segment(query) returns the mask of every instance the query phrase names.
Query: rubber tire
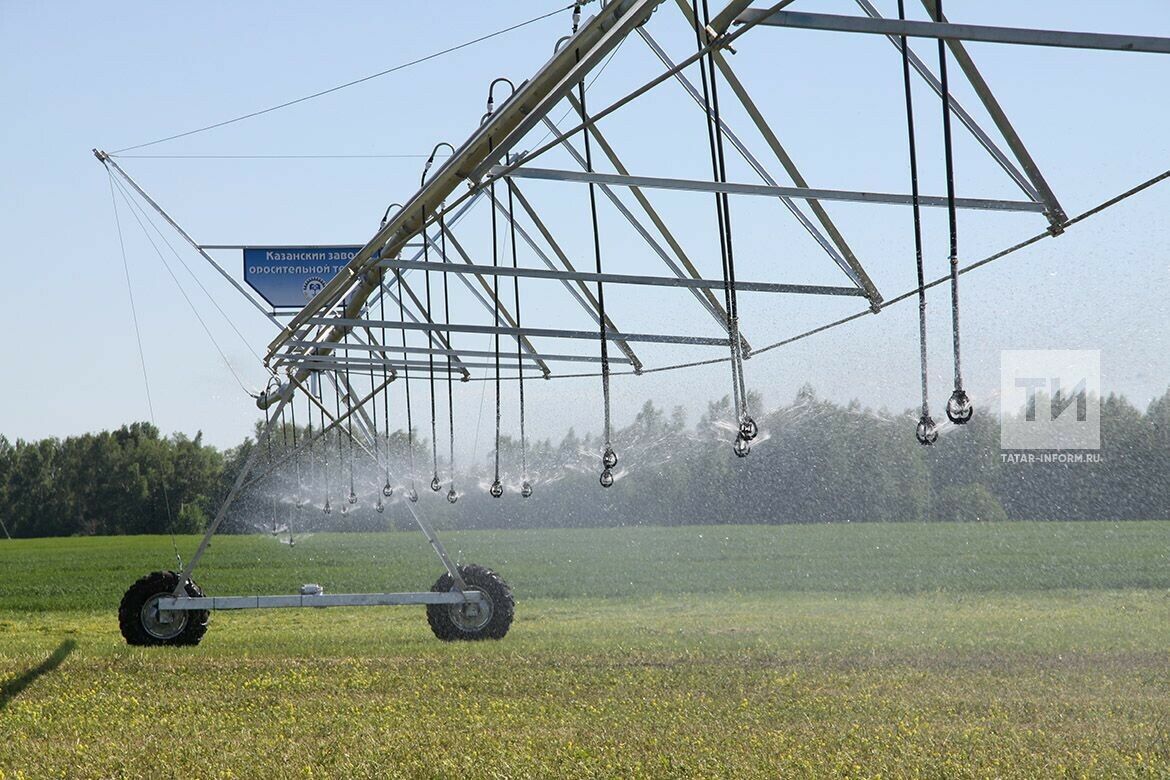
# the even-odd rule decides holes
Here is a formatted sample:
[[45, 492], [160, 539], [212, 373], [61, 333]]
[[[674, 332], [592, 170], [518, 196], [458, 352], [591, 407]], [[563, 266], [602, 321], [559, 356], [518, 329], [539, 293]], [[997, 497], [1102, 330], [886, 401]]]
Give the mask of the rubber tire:
[[[434, 634], [440, 639], [446, 641], [471, 641], [503, 638], [509, 629], [514, 617], [515, 600], [510, 588], [497, 573], [486, 567], [474, 564], [459, 566], [459, 571], [469, 590], [480, 590], [492, 600], [493, 612], [491, 618], [483, 628], [473, 631], [466, 630], [455, 623], [451, 616], [451, 610], [455, 605], [441, 604], [427, 605], [427, 619]], [[454, 589], [454, 581], [449, 573], [445, 573], [433, 584], [432, 592], [448, 592]]]
[[[125, 593], [119, 607], [119, 623], [121, 632], [127, 643], [133, 646], [193, 646], [198, 644], [207, 630], [210, 613], [206, 610], [187, 612], [187, 622], [181, 632], [171, 638], [161, 638], [150, 634], [142, 624], [141, 611], [144, 604], [153, 596], [173, 593], [178, 583], [178, 573], [171, 571], [156, 571], [139, 579]], [[189, 580], [186, 587], [187, 596], [201, 597], [205, 594], [194, 582]]]

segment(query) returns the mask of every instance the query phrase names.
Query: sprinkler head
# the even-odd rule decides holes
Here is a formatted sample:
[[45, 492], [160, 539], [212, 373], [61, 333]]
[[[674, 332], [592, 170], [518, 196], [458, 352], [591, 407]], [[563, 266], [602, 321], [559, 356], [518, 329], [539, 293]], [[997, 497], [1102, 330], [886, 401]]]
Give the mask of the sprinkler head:
[[348, 504], [357, 504], [357, 495], [352, 488], [348, 498]]
[[500, 481], [498, 479], [494, 481], [489, 490], [490, 495], [494, 498], [500, 498], [503, 493], [503, 487]]
[[451, 504], [455, 504], [458, 500], [458, 495], [453, 486], [448, 492], [446, 496], [447, 500]]
[[385, 506], [380, 497], [375, 504], [375, 508], [378, 513], [384, 513]]
[[746, 415], [739, 425], [739, 435], [744, 439], [749, 442], [755, 439], [758, 434], [758, 427], [754, 419]]
[[946, 407], [946, 413], [949, 420], [956, 424], [966, 424], [973, 417], [973, 404], [963, 389], [956, 389], [948, 401]]
[[601, 473], [599, 480], [600, 486], [607, 488], [611, 487], [614, 483], [614, 477], [611, 468], [606, 468]]
[[526, 479], [522, 484], [520, 492], [523, 498], [527, 498], [531, 496], [533, 492], [533, 488], [530, 482], [529, 483]]
[[929, 415], [924, 414], [917, 423], [916, 430], [916, 437], [919, 443], [924, 446], [929, 446], [935, 444], [938, 438], [938, 429], [936, 424]]
[[437, 492], [441, 489], [441, 484], [439, 479], [437, 475], [435, 475], [430, 483], [430, 487], [433, 492]]
[[382, 492], [383, 496], [387, 497], [391, 497], [393, 493], [393, 489], [388, 480], [383, 487]]
[[349, 510], [349, 508], [348, 504], [343, 504], [340, 509], [340, 513], [343, 515], [347, 514]]
[[741, 434], [737, 436], [733, 445], [733, 451], [738, 458], [746, 458], [750, 452], [751, 449], [749, 441]]
[[323, 513], [327, 515], [331, 513], [332, 509], [329, 500], [327, 499], [323, 507]]
[[617, 466], [618, 459], [616, 453], [611, 447], [607, 446], [603, 454], [603, 465], [605, 469], [612, 469]]
[[413, 487], [407, 491], [406, 496], [411, 503], [417, 503], [419, 497], [417, 492]]

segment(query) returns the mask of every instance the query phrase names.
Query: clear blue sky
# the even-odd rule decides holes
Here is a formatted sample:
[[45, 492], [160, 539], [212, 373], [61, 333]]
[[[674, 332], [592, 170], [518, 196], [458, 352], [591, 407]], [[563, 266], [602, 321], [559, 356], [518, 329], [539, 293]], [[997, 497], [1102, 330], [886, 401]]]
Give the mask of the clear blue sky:
[[[148, 417], [107, 179], [89, 148], [117, 149], [235, 116], [393, 66], [558, 7], [550, 2], [131, 4], [40, 3], [0, 2], [0, 133], [6, 158], [0, 189], [3, 279], [0, 296], [9, 354], [0, 388], [0, 432], [13, 439], [72, 434]], [[998, 386], [1000, 350], [1040, 347], [1102, 350], [1105, 388], [1123, 392], [1141, 407], [1170, 384], [1170, 185], [1165, 184], [1055, 239], [962, 279], [966, 376], [976, 402], [988, 402]], [[1170, 166], [1170, 57], [981, 45], [970, 50], [1071, 215]], [[439, 139], [459, 144], [479, 121], [489, 80], [500, 74], [520, 82], [542, 65], [570, 24], [568, 12], [450, 56], [276, 113], [147, 149], [141, 154], [426, 154]], [[742, 38], [732, 62], [814, 187], [908, 191], [899, 57], [888, 43], [876, 37], [759, 29]], [[406, 200], [418, 185], [421, 158], [356, 160], [121, 160], [126, 168], [202, 243], [364, 243], [388, 203]], [[125, 209], [122, 216], [158, 425], [165, 431], [202, 431], [217, 446], [239, 442], [257, 416]], [[912, 303], [748, 362], [747, 383], [775, 406], [809, 381], [825, 396], [898, 411], [917, 405], [916, 308]], [[675, 84], [669, 82], [601, 125], [635, 174], [710, 177], [702, 117]], [[740, 278], [837, 284], [843, 277], [775, 201], [733, 201]], [[1170, 6], [1161, 0], [1119, 3], [949, 0], [947, 12], [957, 22], [1170, 35]], [[880, 289], [890, 297], [910, 287], [914, 277], [910, 212], [900, 207], [829, 206]], [[697, 412], [730, 389], [727, 367], [614, 381], [615, 421], [623, 425], [647, 397]], [[608, 295], [613, 319], [630, 330], [715, 334], [713, 323], [686, 292], [633, 290]], [[857, 309], [857, 302], [743, 294], [743, 328], [754, 344], [765, 344]], [[599, 381], [531, 382], [529, 423], [537, 436], [599, 429]], [[582, 267], [591, 263], [585, 191], [578, 184], [532, 183], [525, 186]], [[719, 274], [710, 196], [668, 193], [654, 198], [706, 275]], [[971, 261], [1043, 229], [1042, 217], [961, 213], [962, 259]], [[956, 170], [960, 196], [1016, 197], [1019, 193], [966, 134], [958, 130]], [[629, 39], [591, 91], [591, 106], [603, 105], [660, 70], [640, 39]], [[661, 274], [658, 263], [607, 203], [601, 212], [607, 270]], [[271, 326], [189, 252], [183, 256], [257, 351], [272, 337]], [[945, 287], [930, 295], [932, 400], [939, 411], [949, 392], [949, 317]], [[181, 269], [177, 272], [237, 371], [253, 386], [265, 379], [258, 362]], [[916, 94], [925, 192], [943, 193], [938, 103], [919, 85]], [[492, 392], [479, 384], [459, 388], [460, 447], [486, 451]], [[539, 286], [526, 299], [526, 324], [584, 326], [588, 321], [556, 287]], [[667, 0], [647, 28], [679, 59], [695, 45]], [[928, 273], [945, 273], [946, 235], [942, 210], [933, 210], [927, 223]], [[490, 262], [486, 210], [480, 209], [459, 232], [476, 256]], [[646, 365], [713, 356], [714, 350], [641, 348]], [[763, 160], [769, 152], [726, 92], [727, 118]], [[856, 14], [846, 0], [801, 0], [800, 9]], [[732, 180], [756, 181], [740, 161], [730, 161]], [[458, 300], [465, 321], [481, 321], [471, 301]], [[934, 45], [919, 41], [915, 50], [933, 64]], [[222, 262], [239, 274], [239, 254], [223, 253]], [[504, 428], [515, 428], [514, 405], [509, 395]], [[955, 93], [973, 109], [971, 90], [958, 83]], [[570, 167], [567, 157], [550, 155], [543, 164]], [[483, 397], [481, 441], [473, 441]]]

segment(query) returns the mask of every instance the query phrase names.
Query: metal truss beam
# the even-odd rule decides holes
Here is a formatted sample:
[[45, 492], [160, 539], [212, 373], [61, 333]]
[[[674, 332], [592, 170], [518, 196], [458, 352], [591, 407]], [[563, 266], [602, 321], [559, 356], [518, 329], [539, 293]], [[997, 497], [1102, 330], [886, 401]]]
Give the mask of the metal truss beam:
[[[1062, 231], [1067, 216], [1043, 175], [980, 72], [960, 40], [951, 40], [948, 45], [957, 62], [1010, 148], [1039, 194], [1039, 198], [1047, 205], [1051, 231], [1056, 234]], [[938, 6], [931, 0], [923, 0], [923, 4], [933, 19], [938, 17]]]
[[[512, 181], [506, 181], [515, 200], [527, 214], [563, 265], [571, 271], [575, 270], [567, 256], [530, 203]], [[516, 231], [549, 269], [555, 271], [559, 270], [549, 257], [524, 228], [508, 212], [507, 208], [498, 199], [493, 199], [495, 207], [509, 224], [514, 224]], [[563, 284], [590, 316], [597, 325], [601, 328], [602, 318], [598, 301], [589, 288], [583, 284], [578, 284], [576, 289], [567, 279]], [[614, 342], [637, 371], [641, 369], [643, 364], [629, 345], [625, 342]], [[604, 318], [606, 328], [615, 331], [619, 330], [607, 314]]]
[[[568, 280], [590, 282], [698, 289], [723, 289], [724, 283], [720, 280], [618, 274], [521, 268], [478, 265], [464, 268], [449, 267], [438, 270], [448, 273], [470, 273], [500, 276], [564, 281]], [[865, 292], [861, 288], [853, 287], [789, 284], [762, 282], [736, 281], [737, 291], [865, 297]], [[406, 261], [383, 261], [386, 267], [404, 270], [422, 268], [426, 263]]]
[[[491, 286], [482, 275], [477, 275], [476, 278], [489, 296], [493, 299], [497, 308], [493, 308], [491, 304], [486, 304], [488, 310], [494, 314], [498, 311], [500, 317], [512, 327], [518, 327], [518, 323], [504, 304], [496, 296]], [[466, 266], [471, 266], [475, 265], [468, 254], [448, 227], [446, 233], [448, 242], [454, 249]], [[539, 352], [523, 334], [517, 334], [521, 347], [531, 355], [535, 355]], [[548, 375], [549, 370], [546, 364], [538, 361], [541, 370]], [[442, 262], [448, 265], [451, 261], [444, 257]], [[434, 241], [428, 237], [429, 241], [434, 245]]]
[[[287, 359], [289, 363], [314, 369], [327, 367], [336, 370], [343, 370], [353, 373], [370, 373], [370, 369], [385, 367], [400, 369], [418, 369], [442, 374], [457, 373], [457, 369], [438, 363], [432, 366], [428, 361], [388, 358], [360, 358], [340, 356], [334, 354], [325, 356], [303, 356], [293, 355]], [[495, 361], [474, 361], [464, 364], [469, 368], [492, 369], [496, 367]], [[523, 366], [513, 358], [509, 361], [501, 361], [499, 369], [515, 370]], [[535, 370], [530, 364], [527, 368]]]
[[[307, 307], [294, 317], [268, 346], [268, 358], [278, 351], [285, 340], [295, 338], [308, 319], [317, 318], [323, 307], [327, 310], [348, 293], [352, 295], [344, 313], [349, 320], [361, 310], [365, 300], [378, 286], [380, 280], [370, 267], [376, 255], [395, 257], [402, 245], [424, 229], [421, 213], [435, 214], [445, 199], [467, 180], [478, 181], [485, 170], [506, 154], [541, 117], [628, 35], [635, 26], [645, 21], [661, 0], [617, 0], [601, 7], [595, 16], [586, 21], [565, 47], [561, 49], [531, 78], [521, 84], [512, 95], [485, 120], [394, 217], [389, 220], [336, 276], [327, 283], [319, 295], [320, 305]], [[338, 342], [342, 333], [334, 332], [326, 341]]]
[[[599, 187], [615, 207], [671, 270], [681, 279], [687, 274], [697, 280], [701, 275], [644, 194], [637, 188], [631, 188], [631, 193], [682, 263], [682, 269], [633, 215], [611, 188], [603, 184]], [[708, 291], [695, 291], [696, 297], [725, 332], [729, 332], [728, 315], [715, 296]], [[596, 125], [591, 125], [588, 129], [592, 137], [618, 172], [624, 174], [629, 172]], [[587, 170], [587, 162], [571, 143], [570, 139], [565, 138], [562, 144], [582, 169]], [[578, 99], [570, 93], [567, 98], [574, 110], [584, 120], [582, 107]], [[552, 133], [560, 135], [560, 129], [547, 115], [543, 121]]]
[[[872, 308], [879, 305], [882, 297], [846, 241], [822, 207], [810, 201], [810, 208], [832, 238], [826, 238], [790, 197], [780, 196], [782, 203], [852, 282], [865, 289]], [[737, 96], [797, 186], [807, 185], [791, 158], [783, 148], [737, 78], [725, 66], [724, 73]], [[719, 123], [727, 139], [768, 186], [779, 186], [779, 184], [721, 117]], [[657, 57], [669, 68], [675, 69], [674, 62], [648, 32], [642, 29], [640, 35]], [[682, 72], [678, 71], [673, 75], [700, 108], [706, 112], [705, 104], [700, 92]], [[713, 53], [719, 55], [717, 48]]]
[[948, 40], [1087, 49], [1170, 54], [1170, 38], [1144, 36], [1016, 28], [908, 20], [878, 19], [827, 14], [781, 11], [771, 12], [765, 9], [747, 9], [736, 17], [735, 22], [806, 29], [930, 38]]
[[[489, 325], [453, 324], [448, 328], [453, 332], [518, 336], [597, 340], [600, 336], [599, 332], [548, 328], [514, 327], [497, 327]], [[605, 337], [612, 341], [623, 340], [634, 342], [684, 344], [728, 347], [728, 339], [696, 336], [613, 332], [606, 330]], [[313, 317], [308, 320], [309, 324], [333, 324], [354, 327], [367, 324], [374, 327], [400, 328], [407, 330], [427, 330], [448, 327], [429, 324], [392, 321], [373, 321]]]
[[[596, 355], [555, 354], [542, 352], [535, 355], [524, 354], [522, 358], [534, 362], [538, 359], [553, 362], [600, 362], [600, 357]], [[408, 347], [404, 348], [398, 347], [388, 351], [399, 353], [418, 354], [444, 356], [451, 354], [451, 350], [436, 349], [425, 347]], [[399, 359], [394, 356], [384, 354], [381, 347], [372, 347], [368, 345], [361, 345], [349, 344], [347, 349], [355, 351], [376, 352], [382, 354], [383, 358], [388, 360]], [[471, 357], [494, 357], [495, 352], [491, 350], [472, 350], [460, 349], [459, 354]], [[630, 364], [627, 358], [614, 356], [609, 359], [612, 363]], [[289, 352], [281, 356], [292, 358], [298, 357], [301, 353]], [[288, 346], [294, 347], [300, 344], [312, 342], [289, 342]]]
[[[594, 182], [598, 184], [698, 192], [724, 192], [732, 194], [855, 202], [875, 204], [912, 205], [912, 196], [903, 194], [790, 187], [641, 176], [625, 176], [617, 174], [593, 173], [553, 169], [520, 167], [507, 172], [507, 177], [574, 182]], [[1037, 213], [1046, 211], [1045, 204], [1033, 201], [1013, 201], [993, 199], [955, 198], [956, 207], [965, 209], [1030, 212]], [[947, 200], [944, 196], [923, 196], [919, 198], [920, 206], [947, 207]], [[506, 169], [502, 166], [492, 169], [493, 173], [503, 173]]]
[[[998, 146], [951, 93], [948, 98], [952, 113], [968, 130], [1024, 193], [1033, 200], [1041, 201], [1042, 199], [1030, 180]], [[940, 81], [918, 55], [908, 49], [907, 54], [911, 66], [940, 98], [942, 95], [942, 86]], [[884, 18], [869, 0], [855, 0], [860, 8], [872, 18]], [[886, 37], [900, 55], [902, 48], [901, 39], [893, 34]]]

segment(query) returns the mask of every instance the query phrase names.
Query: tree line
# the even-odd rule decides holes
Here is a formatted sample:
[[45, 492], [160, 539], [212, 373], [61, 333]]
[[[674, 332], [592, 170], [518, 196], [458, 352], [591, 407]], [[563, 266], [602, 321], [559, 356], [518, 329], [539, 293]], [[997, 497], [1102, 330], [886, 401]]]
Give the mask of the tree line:
[[[376, 443], [383, 466], [375, 466], [347, 439], [331, 435], [306, 448], [308, 429], [279, 428], [265, 445], [257, 445], [259, 435], [223, 452], [183, 433], [164, 436], [150, 423], [134, 423], [112, 431], [31, 442], [0, 437], [0, 522], [11, 537], [197, 532], [206, 525], [255, 446], [265, 446], [258, 465], [276, 469], [250, 487], [229, 515], [224, 531], [372, 530], [413, 525], [409, 508], [417, 508], [440, 527], [582, 527], [625, 524], [792, 523], [969, 520], [1170, 519], [1170, 390], [1141, 411], [1118, 394], [1101, 399], [1101, 450], [1049, 457], [1033, 452], [1032, 462], [1006, 457], [999, 444], [999, 418], [989, 410], [979, 410], [968, 426], [945, 428], [936, 445], [922, 448], [914, 441], [915, 412], [891, 413], [822, 399], [806, 386], [791, 403], [756, 417], [761, 433], [747, 459], [734, 457], [732, 415], [728, 398], [711, 403], [692, 425], [681, 408], [666, 411], [648, 400], [630, 425], [614, 432], [613, 444], [619, 455], [616, 484], [606, 491], [597, 484], [602, 440], [570, 431], [558, 442], [547, 439], [528, 442], [523, 454], [516, 438], [502, 437], [499, 453], [506, 496], [493, 500], [486, 491], [494, 475], [494, 450], [474, 471], [456, 472], [457, 504], [447, 503], [448, 465], [440, 461], [441, 491], [431, 493], [430, 442], [414, 436], [415, 479], [409, 479], [410, 438], [400, 430]], [[534, 489], [531, 499], [517, 494], [526, 475]], [[407, 506], [406, 495], [412, 486], [420, 495], [419, 505]], [[391, 482], [392, 496], [381, 498], [385, 481]], [[301, 444], [300, 457], [292, 457], [294, 440]], [[351, 484], [358, 501], [349, 504]], [[328, 497], [332, 512], [322, 512]]]

